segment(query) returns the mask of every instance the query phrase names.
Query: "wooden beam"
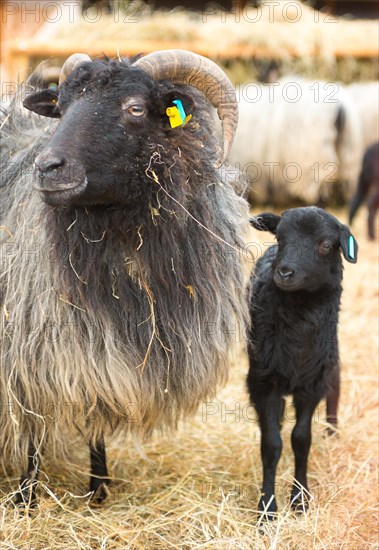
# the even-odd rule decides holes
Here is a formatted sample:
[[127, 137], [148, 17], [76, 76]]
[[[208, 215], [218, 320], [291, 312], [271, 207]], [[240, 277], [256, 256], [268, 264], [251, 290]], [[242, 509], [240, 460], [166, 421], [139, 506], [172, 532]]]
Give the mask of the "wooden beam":
[[[69, 44], [65, 41], [42, 41], [36, 42], [32, 40], [17, 41], [9, 44], [8, 78], [13, 82], [24, 80], [28, 75], [34, 60], [41, 58], [46, 59], [54, 57], [64, 58], [75, 52], [84, 51], [93, 57], [103, 56], [116, 57], [118, 53], [122, 56], [131, 56], [139, 54], [143, 54], [162, 49], [178, 49], [178, 42], [170, 40], [165, 41], [143, 40], [126, 42], [125, 40], [103, 40], [98, 42], [94, 41], [90, 43], [76, 42], [74, 38]], [[293, 47], [286, 48], [284, 52], [263, 46], [247, 45], [230, 45], [220, 42], [211, 44], [207, 42], [189, 42], [180, 42], [180, 48], [190, 50], [217, 60], [228, 60], [241, 58], [246, 59], [250, 58], [279, 59], [284, 55], [296, 58], [306, 55], [318, 58], [320, 54], [316, 49], [312, 52], [305, 52]], [[348, 57], [363, 58], [376, 58], [378, 54], [377, 47], [345, 41], [344, 43], [336, 44], [333, 54], [338, 58]]]
[[[69, 43], [65, 41], [60, 42], [56, 40], [43, 43], [44, 42], [25, 41], [13, 43], [9, 47], [9, 66], [12, 70], [11, 78], [17, 78], [13, 68], [17, 70], [21, 79], [25, 79], [28, 74], [31, 61], [36, 58], [67, 57], [73, 53], [83, 50], [92, 57], [107, 55], [111, 57], [116, 57], [118, 53], [122, 56], [131, 56], [139, 54], [143, 54], [162, 49], [174, 49], [179, 48], [189, 50], [208, 57], [218, 59], [249, 58], [253, 57], [268, 58], [276, 57], [277, 52], [267, 48], [248, 45], [242, 45], [230, 46], [221, 42], [214, 44], [195, 42], [181, 42], [179, 47], [177, 41], [161, 41], [143, 40], [130, 42], [106, 40], [99, 43], [94, 42], [90, 44], [77, 43], [73, 40]], [[290, 51], [286, 50], [287, 54], [296, 57], [302, 54], [294, 50]]]

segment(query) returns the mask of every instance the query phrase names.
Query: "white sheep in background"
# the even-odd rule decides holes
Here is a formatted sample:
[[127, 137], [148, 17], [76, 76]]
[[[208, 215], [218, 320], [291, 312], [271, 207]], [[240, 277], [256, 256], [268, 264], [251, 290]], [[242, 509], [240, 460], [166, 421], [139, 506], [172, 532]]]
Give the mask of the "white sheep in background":
[[375, 81], [371, 82], [360, 82], [351, 84], [345, 88], [353, 100], [358, 112], [361, 122], [363, 142], [362, 157], [366, 148], [379, 140], [379, 81]]
[[230, 159], [233, 164], [237, 163], [251, 180], [250, 193], [255, 202], [273, 202], [279, 206], [296, 201], [308, 204], [318, 202], [320, 198], [327, 200], [337, 182], [340, 182], [339, 195], [347, 199], [351, 194], [359, 173], [362, 147], [361, 127], [357, 110], [350, 96], [341, 84], [307, 80], [297, 76], [283, 78], [278, 82], [270, 84], [250, 83], [239, 88], [240, 121]]

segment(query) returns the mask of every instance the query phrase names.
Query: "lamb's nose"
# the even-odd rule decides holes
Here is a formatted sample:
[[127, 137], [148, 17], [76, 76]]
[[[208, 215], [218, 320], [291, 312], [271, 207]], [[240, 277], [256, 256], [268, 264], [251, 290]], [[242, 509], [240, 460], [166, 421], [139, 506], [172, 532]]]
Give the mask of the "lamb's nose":
[[279, 275], [284, 279], [288, 279], [290, 277], [294, 274], [294, 271], [289, 268], [290, 267], [285, 266], [281, 266], [278, 270]]
[[53, 171], [58, 169], [65, 164], [65, 157], [61, 154], [50, 152], [42, 152], [37, 156], [35, 160], [35, 164], [39, 172], [39, 176], [44, 176], [49, 174]]

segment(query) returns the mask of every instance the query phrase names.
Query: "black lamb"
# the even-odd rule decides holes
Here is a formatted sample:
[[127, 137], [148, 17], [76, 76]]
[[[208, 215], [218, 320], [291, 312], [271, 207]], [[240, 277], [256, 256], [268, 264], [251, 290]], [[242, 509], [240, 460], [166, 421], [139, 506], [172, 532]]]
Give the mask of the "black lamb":
[[337, 334], [338, 315], [342, 288], [342, 263], [340, 249], [348, 262], [357, 263], [357, 244], [348, 227], [324, 210], [314, 207], [288, 209], [280, 215], [265, 213], [251, 219], [251, 224], [257, 229], [275, 234], [278, 244], [271, 246], [257, 263], [251, 286], [250, 301], [250, 312], [253, 324], [249, 337], [248, 347], [250, 366], [247, 382], [251, 400], [257, 412], [261, 433], [261, 454], [263, 466], [263, 486], [258, 510], [264, 519], [272, 519], [277, 509], [275, 497], [275, 473], [282, 449], [280, 430], [284, 407], [283, 395], [292, 394], [296, 415], [296, 423], [291, 436], [292, 447], [295, 457], [295, 473], [291, 496], [291, 508], [303, 512], [308, 506], [307, 462], [311, 443], [311, 420], [316, 407], [323, 397], [329, 397], [327, 408], [327, 420], [333, 424], [337, 421], [336, 417], [339, 385], [339, 358]]

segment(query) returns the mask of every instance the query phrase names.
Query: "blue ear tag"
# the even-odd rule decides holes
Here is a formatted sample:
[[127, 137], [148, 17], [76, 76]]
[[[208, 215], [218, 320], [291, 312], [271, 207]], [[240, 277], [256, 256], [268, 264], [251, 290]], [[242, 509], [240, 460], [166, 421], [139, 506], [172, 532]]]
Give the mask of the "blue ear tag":
[[354, 238], [353, 236], [349, 236], [348, 243], [348, 255], [353, 261], [355, 258], [355, 243]]
[[184, 122], [186, 118], [186, 114], [181, 100], [179, 99], [178, 99], [171, 101], [177, 106], [181, 119], [182, 119], [182, 123]]

